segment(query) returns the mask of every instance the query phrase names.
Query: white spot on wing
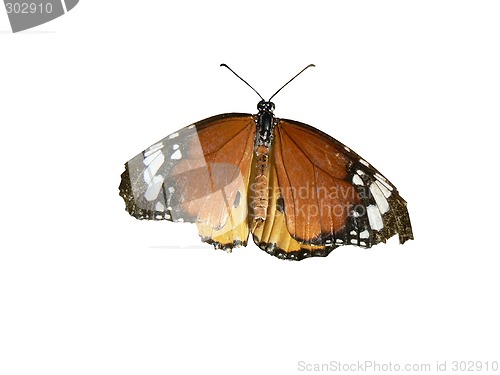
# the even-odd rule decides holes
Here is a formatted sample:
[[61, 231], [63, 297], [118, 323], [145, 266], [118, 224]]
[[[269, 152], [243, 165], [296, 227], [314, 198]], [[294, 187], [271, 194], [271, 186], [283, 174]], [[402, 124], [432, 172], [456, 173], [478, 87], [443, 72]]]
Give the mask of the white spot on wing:
[[181, 159], [182, 155], [180, 149], [178, 149], [171, 155], [171, 159], [177, 160]]
[[361, 178], [356, 174], [355, 174], [352, 179], [352, 182], [356, 185], [363, 185], [363, 182]]
[[348, 152], [350, 152], [351, 151], [349, 147], [345, 146], [344, 145], [344, 149]]
[[143, 159], [143, 164], [147, 166], [147, 165], [151, 164], [151, 162], [161, 154], [162, 154], [161, 151], [158, 150], [153, 153], [151, 153]]
[[179, 146], [178, 144], [174, 144], [173, 147], [174, 150], [176, 150], [180, 147]]
[[175, 188], [171, 186], [171, 187], [168, 188], [168, 190], [172, 195], [175, 191]]
[[377, 207], [378, 206], [372, 205], [366, 206], [368, 218], [371, 228], [375, 230], [379, 230], [383, 228], [383, 221], [380, 212]]
[[381, 214], [383, 214], [389, 211], [389, 205], [384, 195], [376, 183], [372, 183], [370, 186], [370, 191], [374, 198]]
[[375, 181], [375, 182], [386, 198], [390, 197], [391, 193], [391, 192], [384, 184], [379, 181]]
[[160, 175], [156, 175], [148, 185], [147, 189], [145, 193], [145, 199], [149, 201], [153, 201], [157, 198], [162, 186], [164, 179], [164, 177]]
[[152, 180], [164, 162], [165, 158], [161, 151], [158, 151], [144, 159], [144, 164], [148, 166], [143, 173], [143, 178], [146, 184], [150, 184]]
[[375, 172], [374, 177], [380, 181], [388, 183], [386, 182], [388, 182], [387, 179], [378, 173], [376, 173]]
[[359, 238], [369, 238], [369, 234], [368, 230], [365, 229], [365, 230], [361, 232], [359, 236], [361, 237]]
[[161, 142], [159, 142], [151, 146], [146, 150], [144, 152], [144, 156], [145, 158], [152, 154], [153, 153], [157, 151], [163, 147], [163, 143]]
[[360, 163], [368, 167], [370, 166], [368, 162], [367, 162], [363, 159], [358, 160], [360, 161]]
[[165, 209], [164, 205], [160, 202], [157, 202], [155, 208], [156, 211], [164, 211]]
[[168, 136], [169, 139], [173, 139], [179, 136], [179, 134], [180, 133], [176, 132]]
[[378, 182], [382, 185], [390, 192], [392, 192], [393, 189], [388, 182], [384, 177], [377, 173], [374, 176]]

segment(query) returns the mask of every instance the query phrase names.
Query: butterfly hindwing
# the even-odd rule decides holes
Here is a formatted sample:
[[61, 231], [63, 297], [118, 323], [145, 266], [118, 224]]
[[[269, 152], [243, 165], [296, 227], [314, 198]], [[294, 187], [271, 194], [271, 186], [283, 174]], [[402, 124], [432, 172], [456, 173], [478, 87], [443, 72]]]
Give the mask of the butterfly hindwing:
[[246, 193], [249, 182], [255, 130], [254, 118], [247, 114], [225, 114], [215, 116], [186, 127], [156, 143], [126, 163], [120, 186], [120, 194], [126, 202], [126, 210], [137, 219], [166, 220], [177, 222], [196, 222], [202, 240], [227, 249], [246, 243], [249, 231], [247, 220], [247, 204]]
[[296, 239], [292, 237], [287, 227], [287, 223], [285, 215], [285, 205], [281, 187], [279, 185], [276, 169], [276, 164], [272, 157], [269, 178], [269, 203], [266, 218], [264, 222], [253, 230], [253, 237], [255, 244], [268, 253], [282, 259], [299, 260], [312, 256], [326, 256], [335, 246], [327, 243], [318, 245], [299, 243]]

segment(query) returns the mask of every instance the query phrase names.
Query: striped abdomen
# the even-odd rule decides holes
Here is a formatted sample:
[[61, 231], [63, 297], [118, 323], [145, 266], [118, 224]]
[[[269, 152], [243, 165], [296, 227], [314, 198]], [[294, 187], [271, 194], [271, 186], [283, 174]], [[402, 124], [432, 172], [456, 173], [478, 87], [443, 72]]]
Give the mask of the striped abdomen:
[[251, 206], [253, 209], [252, 228], [253, 228], [266, 219], [269, 195], [269, 147], [262, 145], [256, 147], [255, 152], [255, 159], [256, 161], [255, 165], [256, 171], [255, 178], [251, 187]]

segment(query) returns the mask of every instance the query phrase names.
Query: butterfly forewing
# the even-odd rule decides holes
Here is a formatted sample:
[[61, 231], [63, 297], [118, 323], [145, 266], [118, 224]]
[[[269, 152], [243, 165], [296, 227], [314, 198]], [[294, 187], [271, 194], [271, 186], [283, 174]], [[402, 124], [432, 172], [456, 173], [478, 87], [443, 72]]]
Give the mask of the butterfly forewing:
[[247, 210], [247, 188], [249, 181], [255, 131], [255, 123], [253, 117], [247, 114], [224, 114], [207, 119], [186, 127], [156, 143], [126, 163], [120, 187], [120, 195], [124, 198], [128, 212], [139, 219], [166, 220], [197, 223], [200, 235], [204, 241], [226, 248], [246, 243], [248, 235]]

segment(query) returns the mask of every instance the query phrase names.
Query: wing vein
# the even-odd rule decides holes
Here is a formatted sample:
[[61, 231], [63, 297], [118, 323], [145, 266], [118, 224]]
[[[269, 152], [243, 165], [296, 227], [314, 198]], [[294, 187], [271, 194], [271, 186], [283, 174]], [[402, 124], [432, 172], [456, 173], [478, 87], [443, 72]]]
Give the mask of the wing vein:
[[343, 179], [340, 179], [333, 176], [328, 172], [322, 168], [314, 164], [314, 163], [302, 149], [298, 143], [287, 133], [285, 129], [282, 128], [283, 131], [287, 136], [297, 147], [300, 151], [311, 164], [314, 168], [315, 167], [323, 172], [335, 180], [339, 180], [343, 181]]
[[[281, 159], [283, 166], [283, 170], [287, 178], [289, 187], [291, 188], [291, 184], [290, 177], [288, 174], [287, 169], [285, 165], [284, 150], [283, 142], [281, 140], [280, 142], [280, 149]], [[292, 189], [290, 189], [291, 194], [293, 202], [294, 210], [294, 215], [295, 213], [295, 208], [296, 210], [295, 203], [296, 200], [293, 193], [295, 191]], [[281, 127], [277, 127], [277, 129], [279, 133], [280, 138], [282, 138], [281, 131], [282, 133], [282, 129]], [[297, 231], [296, 229], [297, 225], [295, 218], [294, 219], [294, 233], [298, 232]], [[286, 210], [284, 210], [284, 215], [286, 219]], [[278, 173], [277, 175], [277, 180], [278, 178]], [[278, 184], [279, 186], [279, 182], [278, 180]]]
[[322, 215], [321, 214], [322, 207], [320, 204], [320, 199], [319, 194], [317, 181], [318, 177], [318, 171], [316, 170], [320, 169], [313, 165], [314, 177], [314, 185], [316, 193], [316, 199], [318, 207], [317, 213], [318, 211], [318, 215], [320, 226], [320, 233], [322, 233], [323, 229]]
[[206, 157], [211, 155], [215, 153], [216, 154], [224, 147], [228, 144], [234, 139], [239, 136], [239, 134], [245, 130], [249, 127], [249, 125], [248, 123], [245, 127], [240, 130], [228, 140], [221, 145], [221, 146], [209, 153], [204, 155]]

